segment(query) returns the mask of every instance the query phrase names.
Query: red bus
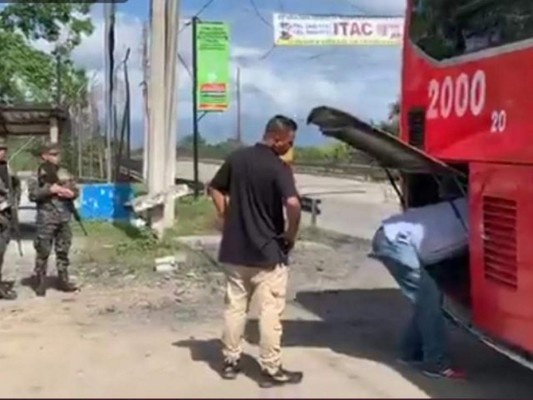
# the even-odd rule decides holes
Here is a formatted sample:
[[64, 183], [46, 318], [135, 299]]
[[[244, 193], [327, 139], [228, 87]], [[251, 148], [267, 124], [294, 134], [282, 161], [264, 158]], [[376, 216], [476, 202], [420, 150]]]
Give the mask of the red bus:
[[533, 76], [529, 62], [533, 62], [533, 0], [408, 0], [403, 50], [401, 106], [401, 134], [399, 139], [368, 124], [345, 112], [327, 107], [318, 107], [311, 112], [307, 122], [318, 125], [324, 134], [346, 142], [374, 157], [384, 168], [399, 170], [401, 174], [401, 188], [398, 192], [405, 206], [419, 206], [438, 201], [443, 192], [453, 187], [468, 195], [469, 203], [470, 250], [468, 259], [452, 268], [439, 282], [446, 295], [445, 310], [455, 321], [486, 343], [526, 366], [533, 367]]

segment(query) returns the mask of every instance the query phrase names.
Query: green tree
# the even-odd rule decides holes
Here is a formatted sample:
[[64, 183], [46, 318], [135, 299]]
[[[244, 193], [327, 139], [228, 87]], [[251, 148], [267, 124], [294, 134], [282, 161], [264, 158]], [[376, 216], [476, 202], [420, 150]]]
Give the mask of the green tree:
[[[194, 137], [191, 133], [191, 135], [187, 135], [182, 138], [179, 142], [178, 144], [178, 148], [191, 151], [193, 150], [194, 141]], [[207, 143], [205, 139], [200, 135], [199, 134], [198, 141], [198, 145], [199, 149], [202, 149], [206, 147]]]
[[398, 100], [389, 105], [389, 112], [388, 119], [379, 123], [378, 127], [383, 130], [398, 136], [400, 132], [400, 101]]
[[3, 8], [0, 12], [0, 30], [13, 33], [19, 31], [27, 39], [32, 40], [43, 39], [50, 43], [59, 41], [62, 29], [66, 32], [66, 39], [63, 45], [65, 51], [69, 52], [80, 44], [83, 35], [92, 33], [93, 29], [92, 23], [88, 14], [90, 10], [90, 3], [72, 3], [62, 2], [52, 3], [16, 2]]
[[[70, 104], [77, 97], [82, 97], [88, 82], [85, 71], [75, 67], [71, 59], [72, 50], [81, 43], [83, 36], [93, 33], [93, 25], [88, 15], [90, 8], [90, 4], [58, 3], [35, 3], [17, 2], [6, 6], [0, 12], [0, 82], [0, 101], [5, 103], [28, 102], [49, 102], [53, 100], [57, 86], [56, 71], [56, 56], [61, 58], [60, 67], [64, 97]], [[49, 54], [35, 48], [31, 43], [36, 40], [43, 40], [53, 45], [53, 52]]]

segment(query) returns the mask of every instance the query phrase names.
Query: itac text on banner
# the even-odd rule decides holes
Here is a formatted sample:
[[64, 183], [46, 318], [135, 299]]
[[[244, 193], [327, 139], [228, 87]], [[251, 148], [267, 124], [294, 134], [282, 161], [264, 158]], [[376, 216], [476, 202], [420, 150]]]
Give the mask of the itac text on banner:
[[362, 17], [330, 16], [285, 14], [275, 13], [273, 17], [274, 39], [276, 45], [287, 46], [330, 45], [400, 45], [403, 39], [404, 29], [404, 17]]

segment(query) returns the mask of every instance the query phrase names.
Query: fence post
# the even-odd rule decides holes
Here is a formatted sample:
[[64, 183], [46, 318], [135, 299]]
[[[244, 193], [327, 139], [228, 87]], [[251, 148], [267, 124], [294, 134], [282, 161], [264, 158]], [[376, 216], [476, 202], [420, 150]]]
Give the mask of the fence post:
[[316, 226], [317, 218], [318, 207], [317, 206], [317, 200], [316, 198], [312, 198], [311, 201], [311, 224], [314, 228]]

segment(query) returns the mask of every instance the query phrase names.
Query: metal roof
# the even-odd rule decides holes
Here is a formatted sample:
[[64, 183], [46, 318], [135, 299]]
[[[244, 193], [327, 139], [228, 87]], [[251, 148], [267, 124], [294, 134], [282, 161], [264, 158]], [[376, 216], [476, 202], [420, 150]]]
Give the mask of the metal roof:
[[60, 121], [67, 121], [68, 115], [65, 110], [49, 106], [41, 105], [5, 106], [0, 105], [0, 135], [48, 135], [50, 132], [50, 123], [52, 118], [56, 118]]

